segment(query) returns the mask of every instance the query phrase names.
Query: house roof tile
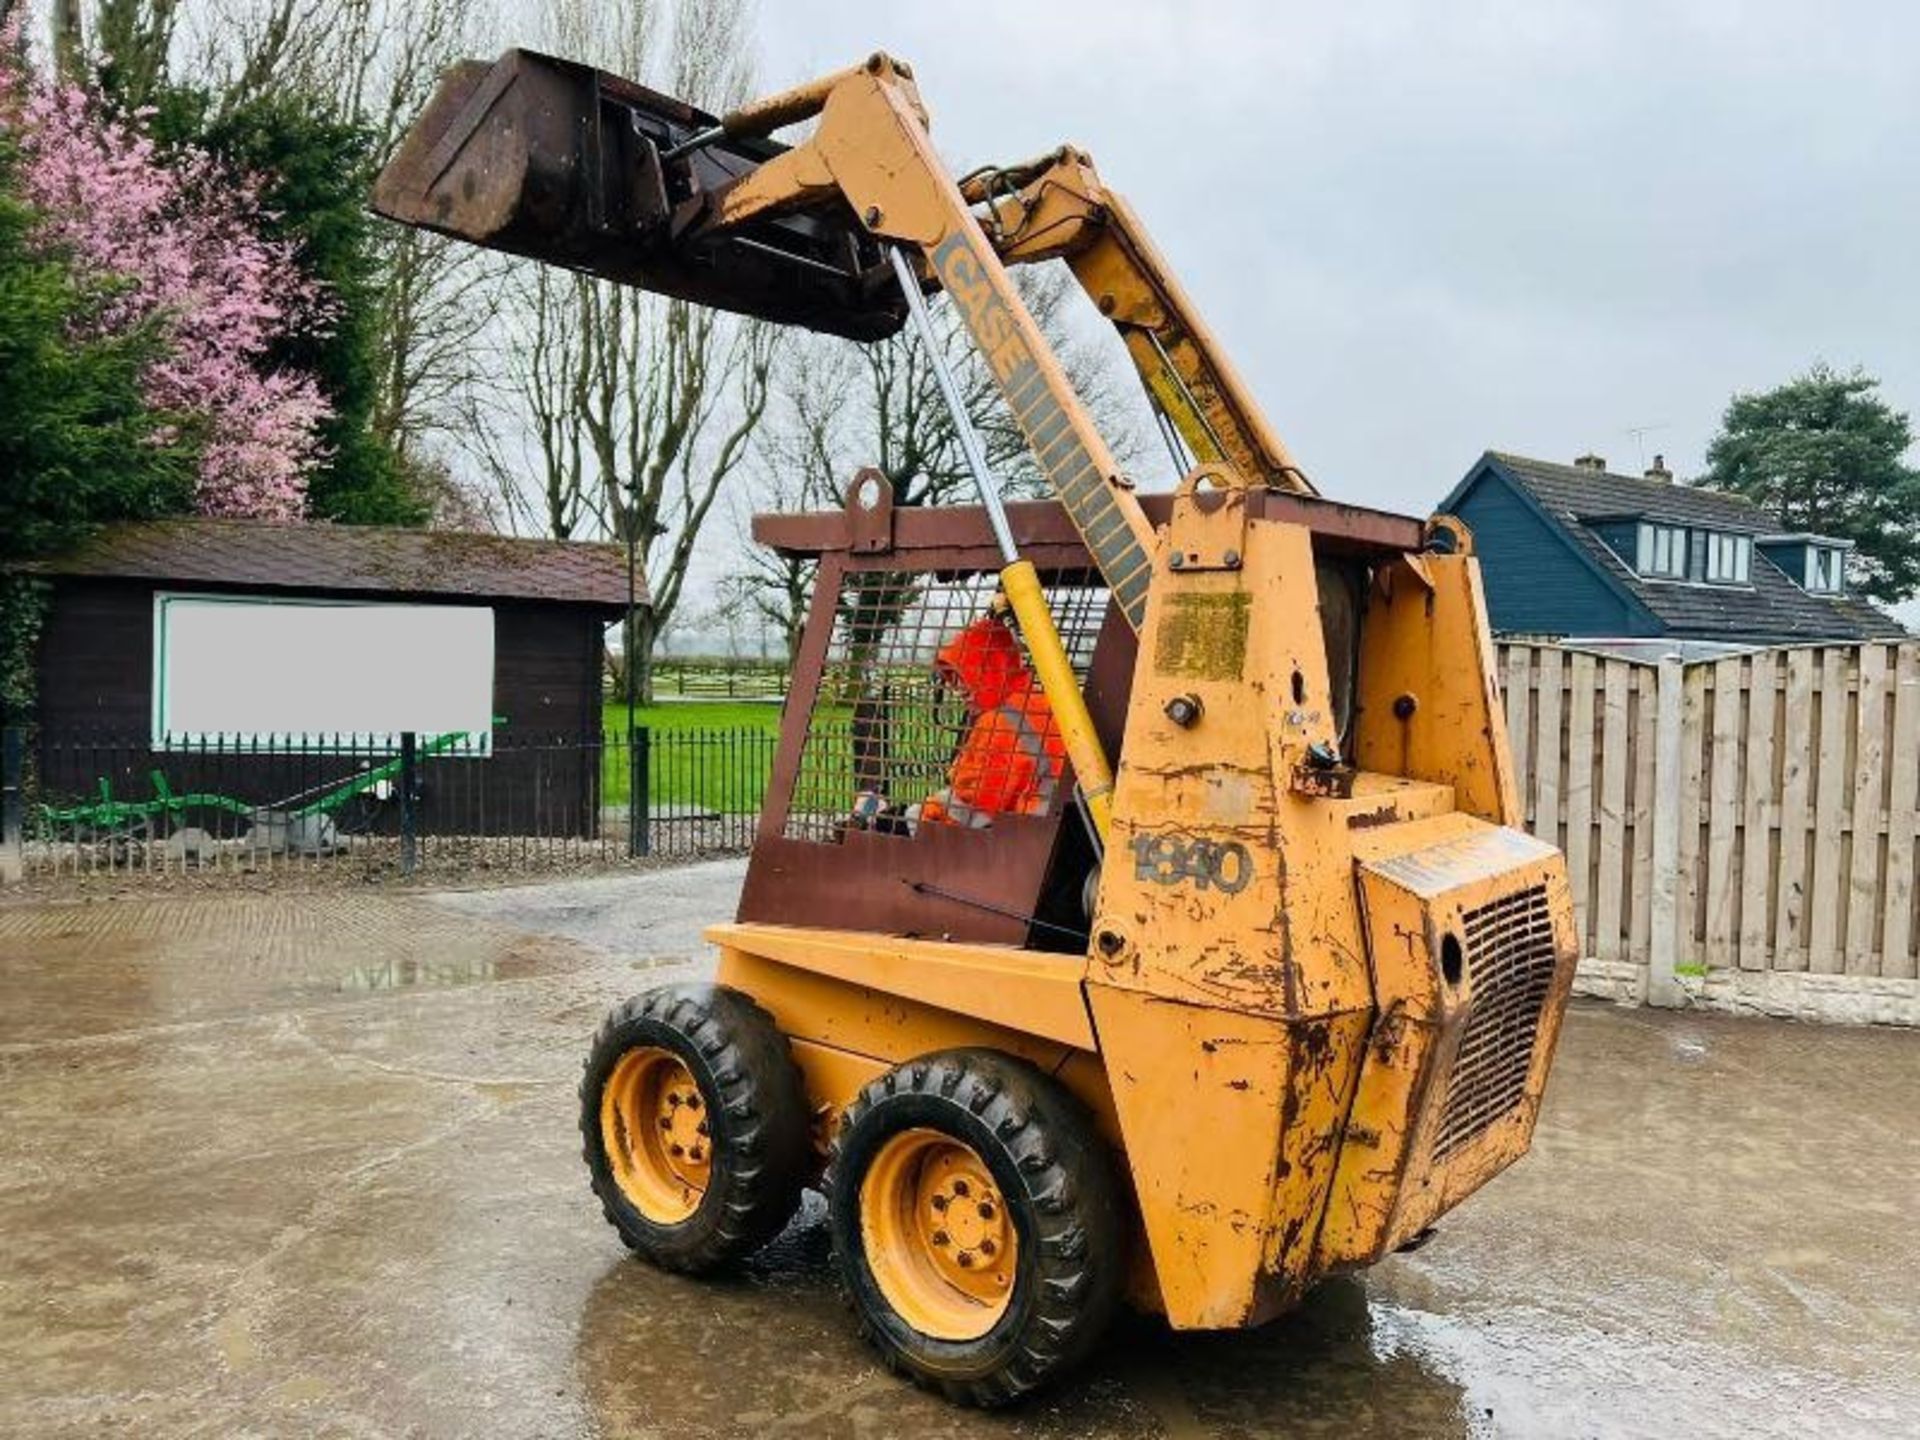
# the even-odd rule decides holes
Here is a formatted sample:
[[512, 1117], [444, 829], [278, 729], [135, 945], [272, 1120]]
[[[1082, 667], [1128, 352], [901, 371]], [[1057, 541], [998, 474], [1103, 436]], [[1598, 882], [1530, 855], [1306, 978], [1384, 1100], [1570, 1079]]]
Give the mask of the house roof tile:
[[1676, 637], [1750, 640], [1759, 643], [1907, 638], [1905, 627], [1857, 596], [1819, 596], [1806, 591], [1755, 548], [1750, 567], [1751, 585], [1742, 586], [1648, 580], [1639, 576], [1584, 522], [1625, 516], [1755, 537], [1776, 534], [1779, 528], [1766, 512], [1743, 498], [1670, 482], [1644, 479], [1490, 451], [1486, 457], [1561, 525], [1574, 544], [1622, 589], [1629, 592]]
[[195, 518], [109, 525], [71, 552], [35, 562], [28, 568], [52, 576], [140, 579], [173, 584], [531, 601], [621, 609], [628, 599], [624, 548], [614, 544], [522, 539], [485, 534], [322, 524], [287, 524]]

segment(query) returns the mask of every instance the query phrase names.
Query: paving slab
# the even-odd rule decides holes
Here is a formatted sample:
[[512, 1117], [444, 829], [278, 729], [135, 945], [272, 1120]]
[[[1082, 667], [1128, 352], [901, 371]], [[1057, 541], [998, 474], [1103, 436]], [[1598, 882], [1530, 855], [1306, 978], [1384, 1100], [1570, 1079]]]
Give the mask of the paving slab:
[[600, 1219], [579, 1163], [574, 1088], [584, 1041], [607, 1005], [647, 983], [705, 973], [699, 924], [732, 914], [738, 863], [430, 898], [368, 893], [194, 895], [0, 907], [0, 1434], [547, 1436], [1831, 1436], [1920, 1434], [1920, 1244], [1912, 1218], [1920, 1157], [1920, 1035], [1576, 1006], [1532, 1155], [1454, 1215], [1427, 1249], [1325, 1286], [1282, 1321], [1248, 1334], [1178, 1335], [1129, 1319], [1086, 1370], [1016, 1413], [986, 1417], [954, 1410], [885, 1376], [856, 1339], [833, 1278], [818, 1201], [752, 1265], [719, 1282], [663, 1276], [627, 1256]]

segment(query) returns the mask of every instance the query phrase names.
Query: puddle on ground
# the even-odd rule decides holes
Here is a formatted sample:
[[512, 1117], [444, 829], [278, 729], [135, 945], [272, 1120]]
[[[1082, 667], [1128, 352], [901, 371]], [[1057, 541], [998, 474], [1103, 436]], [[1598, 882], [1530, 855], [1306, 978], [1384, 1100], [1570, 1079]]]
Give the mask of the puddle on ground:
[[1124, 1314], [1092, 1361], [1023, 1407], [986, 1415], [953, 1407], [886, 1374], [859, 1338], [833, 1269], [822, 1206], [811, 1194], [804, 1218], [733, 1277], [696, 1280], [665, 1274], [630, 1256], [611, 1265], [590, 1290], [581, 1314], [575, 1352], [581, 1386], [603, 1432], [687, 1435], [856, 1434], [1075, 1436], [1265, 1436], [1420, 1437], [1527, 1433], [1517, 1418], [1477, 1413], [1433, 1336], [1413, 1314], [1370, 1296], [1365, 1281], [1347, 1276], [1325, 1284], [1295, 1311], [1255, 1331], [1179, 1335], [1152, 1318]]
[[266, 1013], [276, 1007], [417, 990], [440, 990], [569, 973], [583, 964], [583, 951], [565, 942], [447, 926], [410, 926], [411, 914], [396, 907], [375, 908], [357, 924], [328, 926], [328, 914], [264, 918], [244, 907], [148, 907], [146, 915], [122, 921], [107, 906], [86, 929], [45, 925], [0, 933], [0, 989], [9, 999], [0, 1013], [0, 1045], [54, 1041]]
[[1431, 1286], [1408, 1263], [1328, 1280], [1286, 1316], [1248, 1331], [1175, 1333], [1155, 1318], [1124, 1313], [1092, 1360], [1025, 1406], [988, 1415], [956, 1409], [886, 1374], [859, 1338], [833, 1269], [821, 1201], [810, 1193], [801, 1221], [735, 1275], [702, 1281], [661, 1273], [632, 1256], [613, 1262], [590, 1289], [579, 1320], [575, 1360], [584, 1395], [604, 1434], [740, 1435], [1127, 1436], [1238, 1440], [1269, 1436], [1417, 1440], [1433, 1437], [1843, 1436], [1897, 1433], [1903, 1411], [1892, 1393], [1840, 1395], [1814, 1376], [1761, 1367], [1707, 1345], [1653, 1346], [1650, 1337], [1523, 1301], [1501, 1302], [1498, 1283], [1479, 1301], [1445, 1310], [1429, 1308]]
[[364, 993], [420, 988], [439, 988], [527, 978], [572, 969], [578, 961], [536, 948], [494, 954], [480, 953], [393, 957], [345, 971], [330, 988], [344, 993]]

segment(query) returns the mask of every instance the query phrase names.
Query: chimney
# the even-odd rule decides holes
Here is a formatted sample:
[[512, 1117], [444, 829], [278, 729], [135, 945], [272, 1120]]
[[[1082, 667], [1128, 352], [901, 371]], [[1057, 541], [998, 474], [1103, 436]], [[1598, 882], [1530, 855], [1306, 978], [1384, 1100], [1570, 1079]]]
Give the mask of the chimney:
[[1590, 452], [1576, 458], [1573, 463], [1575, 467], [1592, 471], [1604, 473], [1608, 467], [1604, 457]]
[[1674, 477], [1673, 472], [1664, 465], [1664, 455], [1656, 454], [1653, 465], [1645, 471], [1645, 478], [1651, 481], [1668, 484], [1673, 483]]

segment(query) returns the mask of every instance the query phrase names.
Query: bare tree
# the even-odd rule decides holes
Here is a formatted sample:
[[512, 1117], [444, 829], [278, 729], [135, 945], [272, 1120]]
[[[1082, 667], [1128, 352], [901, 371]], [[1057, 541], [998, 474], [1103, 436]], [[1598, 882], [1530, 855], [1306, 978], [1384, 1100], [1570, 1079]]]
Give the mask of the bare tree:
[[[643, 555], [651, 608], [632, 622], [621, 648], [639, 661], [642, 694], [648, 690], [646, 661], [680, 604], [698, 542], [722, 491], [750, 457], [750, 441], [769, 405], [777, 332], [764, 325], [527, 261], [504, 260], [496, 268], [496, 307], [491, 339], [497, 384], [470, 392], [469, 443], [518, 526], [561, 537], [630, 538]], [[549, 48], [722, 111], [746, 96], [751, 77], [745, 0], [671, 0], [608, 6], [588, 0], [561, 0], [546, 10]]]
[[[910, 326], [888, 341], [864, 346], [830, 337], [808, 337], [785, 356], [752, 500], [759, 508], [777, 510], [834, 508], [842, 504], [846, 486], [859, 468], [872, 465], [888, 477], [897, 505], [968, 504], [976, 495], [951, 413], [942, 398], [924, 339]], [[1076, 327], [1072, 311], [1077, 291], [1064, 265], [1015, 271], [1022, 297], [1123, 466], [1140, 457], [1145, 408], [1118, 342], [1102, 332]], [[950, 304], [934, 302], [937, 336], [1003, 492], [1010, 496], [1045, 494], [1045, 483], [991, 373]], [[814, 565], [754, 546], [743, 521], [736, 525], [744, 555], [739, 583], [752, 586], [757, 610], [787, 636], [790, 656], [796, 649], [812, 589]], [[883, 617], [887, 607], [869, 596], [863, 613]]]
[[785, 513], [838, 508], [843, 502], [837, 474], [840, 418], [833, 405], [806, 403], [811, 397], [825, 398], [853, 389], [853, 354], [817, 346], [818, 357], [842, 373], [833, 375], [789, 374], [785, 393], [775, 397], [779, 415], [762, 428], [752, 485], [735, 491], [732, 504], [733, 531], [742, 556], [739, 568], [722, 585], [722, 603], [752, 614], [780, 635], [789, 664], [796, 661], [817, 567], [810, 559], [781, 553], [753, 542], [751, 520], [756, 509]]
[[[898, 505], [964, 503], [974, 492], [954, 423], [939, 389], [926, 342], [911, 325], [889, 341], [862, 346], [828, 337], [811, 337], [785, 370], [782, 452], [786, 460], [821, 472], [808, 480], [814, 494], [838, 491], [859, 465], [876, 465], [892, 483]], [[1022, 298], [1056, 351], [1074, 387], [1102, 427], [1123, 464], [1137, 453], [1137, 420], [1115, 379], [1117, 346], [1100, 343], [1070, 323], [1070, 309], [1077, 291], [1064, 266], [1053, 265], [1014, 272]], [[990, 465], [1008, 494], [1039, 494], [1044, 482], [992, 375], [951, 305], [934, 303], [939, 348], [957, 377], [966, 409], [982, 437]]]
[[99, 0], [102, 15], [116, 9], [166, 17], [170, 34], [176, 9], [184, 20], [184, 69], [208, 87], [217, 108], [225, 109], [275, 94], [296, 94], [368, 126], [382, 158], [396, 146], [408, 122], [428, 98], [446, 66], [463, 57], [498, 30], [495, 0], [185, 0]]
[[[54, 9], [57, 52], [63, 73], [72, 73], [75, 66], [95, 67], [120, 101], [133, 109], [149, 104], [170, 72], [170, 56], [180, 9], [179, 0], [98, 0], [87, 35], [78, 0], [59, 0]], [[69, 54], [68, 43], [78, 48]]]
[[49, 26], [51, 34], [52, 56], [55, 70], [63, 79], [74, 80], [84, 71], [87, 48], [84, 8], [78, 0], [53, 0], [50, 10]]

